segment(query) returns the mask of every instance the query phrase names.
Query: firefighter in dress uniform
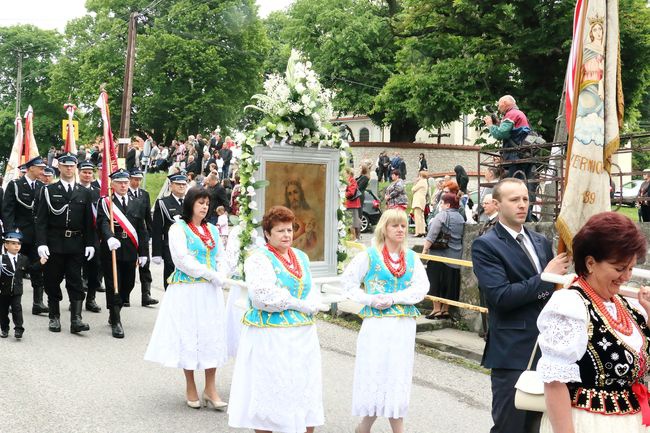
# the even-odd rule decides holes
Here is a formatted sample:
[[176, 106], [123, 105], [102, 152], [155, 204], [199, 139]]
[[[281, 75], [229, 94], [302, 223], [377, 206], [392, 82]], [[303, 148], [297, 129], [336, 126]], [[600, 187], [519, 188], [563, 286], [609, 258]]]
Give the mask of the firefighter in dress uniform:
[[[84, 262], [82, 279], [86, 295], [85, 307], [87, 311], [98, 313], [101, 311], [101, 307], [96, 303], [96, 293], [103, 290], [101, 286], [102, 275], [99, 258], [99, 241], [97, 236], [94, 246], [96, 253], [91, 259]], [[79, 176], [79, 184], [88, 189], [91, 195], [93, 218], [93, 226], [96, 233], [96, 226], [97, 206], [100, 196], [100, 190], [99, 186], [94, 185], [94, 172], [95, 166], [89, 161], [83, 161], [78, 164]]]
[[169, 240], [168, 236], [169, 228], [179, 219], [182, 214], [182, 202], [185, 195], [187, 183], [187, 176], [183, 174], [173, 174], [168, 176], [170, 183], [171, 194], [157, 200], [154, 206], [154, 211], [152, 225], [152, 261], [156, 264], [164, 263], [164, 287], [167, 288], [167, 279], [173, 272], [175, 268], [169, 249]]
[[61, 283], [65, 279], [70, 305], [71, 318], [70, 333], [77, 333], [89, 330], [89, 325], [82, 321], [82, 307], [85, 296], [82, 281], [82, 269], [85, 261], [92, 259], [95, 254], [96, 235], [93, 227], [92, 198], [89, 190], [76, 183], [75, 177], [78, 160], [75, 155], [68, 153], [58, 158], [60, 175], [60, 181], [42, 187], [37, 203], [35, 236], [38, 254], [45, 263], [44, 267], [45, 287], [48, 295], [49, 317], [49, 330], [53, 332], [61, 332], [59, 303], [62, 299]]
[[[97, 224], [101, 239], [100, 241], [101, 263], [103, 268], [106, 291], [107, 307], [109, 311], [109, 321], [111, 325], [113, 338], [124, 338], [124, 331], [121, 322], [120, 312], [124, 301], [128, 299], [134, 286], [136, 266], [144, 266], [148, 260], [148, 239], [144, 214], [145, 208], [139, 200], [128, 199], [129, 173], [125, 170], [121, 169], [111, 174], [111, 187], [113, 192], [111, 197], [114, 217], [114, 233], [110, 226], [110, 206], [108, 197], [100, 199], [98, 207]], [[114, 293], [114, 286], [111, 251], [116, 251], [118, 294]]]
[[30, 275], [33, 292], [33, 299], [32, 314], [36, 315], [49, 312], [48, 308], [43, 302], [44, 285], [43, 278], [43, 268], [40, 262], [34, 237], [35, 223], [35, 204], [43, 184], [39, 179], [46, 165], [42, 158], [38, 156], [33, 158], [20, 168], [26, 171], [17, 179], [12, 180], [8, 185], [4, 195], [3, 205], [3, 216], [4, 230], [8, 232], [20, 231], [23, 235], [21, 253], [27, 257], [30, 263], [27, 270]]

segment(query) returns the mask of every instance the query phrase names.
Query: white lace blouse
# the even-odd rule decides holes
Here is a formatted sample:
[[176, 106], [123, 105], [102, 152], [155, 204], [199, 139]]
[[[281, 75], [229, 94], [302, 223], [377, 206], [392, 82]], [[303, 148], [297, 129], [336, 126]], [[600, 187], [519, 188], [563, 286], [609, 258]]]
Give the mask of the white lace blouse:
[[[198, 278], [213, 279], [213, 275], [216, 271], [207, 267], [205, 263], [200, 263], [188, 248], [186, 235], [184, 230], [179, 223], [174, 223], [169, 230], [169, 248], [172, 260], [176, 268], [191, 277]], [[227, 267], [227, 261], [224, 246], [219, 236], [215, 236], [215, 241], [217, 245], [217, 268], [223, 276]], [[198, 227], [199, 232], [203, 233], [203, 229]]]
[[[280, 287], [276, 284], [277, 280], [273, 265], [267, 256], [260, 252], [255, 252], [248, 257], [244, 263], [244, 269], [249, 296], [252, 306], [260, 310], [270, 312], [279, 312], [290, 309], [302, 311], [302, 301], [292, 296], [288, 290]], [[320, 299], [320, 293], [317, 287], [313, 285], [305, 301], [312, 303], [318, 303]], [[311, 271], [308, 269], [303, 269], [303, 273]]]
[[[577, 362], [582, 358], [586, 351], [588, 342], [588, 312], [579, 293], [574, 290], [561, 289], [555, 292], [538, 317], [537, 324], [540, 331], [539, 344], [542, 354], [537, 366], [537, 370], [544, 382], [549, 383], [555, 381], [564, 383], [573, 382], [582, 382]], [[629, 337], [617, 332], [617, 337], [637, 351], [641, 349], [644, 337], [639, 331], [637, 327], [633, 325], [633, 332]], [[637, 310], [647, 319], [647, 315], [645, 311], [636, 300], [627, 298], [630, 305]], [[612, 302], [604, 302], [605, 306], [613, 318], [617, 318], [615, 306]], [[612, 344], [608, 342], [600, 343], [596, 344]]]
[[[366, 251], [362, 251], [355, 256], [346, 267], [341, 277], [344, 293], [346, 297], [358, 303], [368, 306], [370, 305], [375, 295], [369, 294], [364, 291], [361, 286], [369, 269], [369, 257]], [[416, 258], [414, 265], [414, 270], [410, 288], [390, 294], [395, 304], [412, 305], [421, 301], [427, 293], [429, 289], [429, 281], [425, 269], [420, 260]], [[396, 253], [390, 253], [391, 257], [395, 260], [400, 256]]]

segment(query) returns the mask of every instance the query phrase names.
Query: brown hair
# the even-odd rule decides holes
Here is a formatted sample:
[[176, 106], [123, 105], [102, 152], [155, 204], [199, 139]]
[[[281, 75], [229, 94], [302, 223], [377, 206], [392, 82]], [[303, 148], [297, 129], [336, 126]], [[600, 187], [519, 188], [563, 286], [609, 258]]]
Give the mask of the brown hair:
[[442, 194], [441, 199], [440, 197], [441, 202], [445, 203], [450, 205], [450, 208], [454, 209], [458, 209], [459, 207], [459, 199], [457, 194], [456, 193], [448, 192], [450, 193], [446, 193]]
[[277, 205], [272, 207], [264, 214], [261, 225], [266, 239], [266, 233], [270, 233], [272, 229], [276, 224], [281, 223], [293, 223], [295, 219], [294, 213], [288, 208], [284, 206]]
[[585, 262], [588, 256], [593, 257], [596, 262], [606, 261], [612, 263], [622, 263], [636, 257], [639, 263], [643, 263], [646, 257], [647, 247], [647, 240], [637, 225], [628, 218], [616, 212], [605, 212], [592, 216], [574, 237], [572, 244], [573, 256], [576, 274], [585, 277], [588, 273]]

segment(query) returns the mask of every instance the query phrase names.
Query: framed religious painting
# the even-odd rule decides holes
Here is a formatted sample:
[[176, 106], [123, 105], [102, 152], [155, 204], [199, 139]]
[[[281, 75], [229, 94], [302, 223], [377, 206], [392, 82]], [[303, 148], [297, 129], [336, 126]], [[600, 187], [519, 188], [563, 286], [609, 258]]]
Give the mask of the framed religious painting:
[[268, 147], [258, 146], [255, 150], [255, 157], [261, 163], [255, 178], [270, 182], [263, 190], [257, 191], [258, 217], [260, 221], [264, 213], [273, 206], [280, 205], [290, 208], [295, 214], [293, 246], [305, 252], [310, 259], [312, 275], [316, 277], [325, 276], [336, 276], [337, 256], [336, 252], [338, 238], [337, 223], [337, 210], [339, 206], [338, 180], [339, 176], [339, 151], [335, 149], [324, 149], [283, 146]]

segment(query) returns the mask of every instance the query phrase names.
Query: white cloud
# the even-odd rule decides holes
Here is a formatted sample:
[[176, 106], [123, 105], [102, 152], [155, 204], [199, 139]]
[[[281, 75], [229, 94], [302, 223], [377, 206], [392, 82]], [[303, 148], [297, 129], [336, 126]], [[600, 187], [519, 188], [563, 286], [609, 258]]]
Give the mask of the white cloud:
[[85, 0], [23, 0], [17, 1], [1, 0], [2, 6], [1, 5], [2, 12], [0, 15], [0, 26], [10, 26], [18, 24], [31, 24], [44, 29], [56, 29], [63, 33], [66, 23], [70, 20], [82, 16], [86, 13], [85, 4]]
[[272, 12], [278, 10], [284, 10], [295, 1], [293, 0], [256, 0], [256, 2], [259, 7], [259, 14], [263, 19], [267, 16]]

